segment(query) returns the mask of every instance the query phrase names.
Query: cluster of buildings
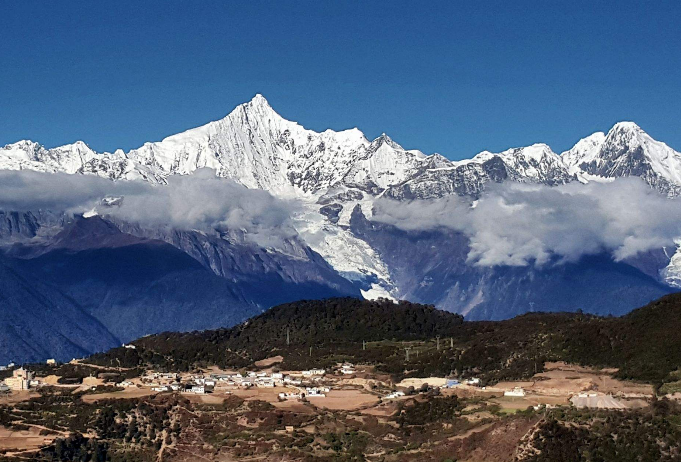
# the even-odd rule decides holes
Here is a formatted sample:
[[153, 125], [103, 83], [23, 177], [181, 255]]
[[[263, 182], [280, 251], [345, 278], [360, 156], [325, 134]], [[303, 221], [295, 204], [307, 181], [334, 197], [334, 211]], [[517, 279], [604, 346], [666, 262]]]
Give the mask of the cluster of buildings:
[[[243, 373], [215, 373], [207, 375], [192, 375], [183, 380], [179, 374], [152, 372], [140, 378], [141, 385], [150, 386], [152, 390], [157, 392], [176, 391], [187, 393], [203, 394], [213, 392], [216, 386], [224, 387], [243, 388], [257, 387], [272, 388], [280, 386], [298, 387], [303, 385], [303, 379], [307, 382], [315, 382], [321, 380], [326, 372], [324, 369], [313, 369], [300, 372], [298, 376], [288, 375], [278, 372], [251, 371]], [[326, 388], [310, 387], [303, 392], [296, 393], [294, 397], [311, 396], [324, 396]], [[123, 388], [139, 386], [132, 381], [124, 381], [116, 385]], [[293, 395], [285, 399], [293, 398]]]
[[353, 364], [349, 363], [344, 363], [339, 370], [341, 374], [346, 375], [352, 375], [356, 373], [355, 369]]
[[307, 397], [317, 397], [322, 398], [326, 397], [326, 394], [330, 392], [330, 387], [305, 387], [304, 390], [299, 390], [296, 392], [287, 392], [279, 393], [278, 397], [281, 400], [286, 400], [301, 399]]
[[9, 377], [4, 380], [4, 384], [7, 390], [18, 391], [24, 390], [28, 390], [29, 388], [39, 386], [40, 382], [35, 378], [34, 373], [23, 368], [18, 368], [13, 371], [12, 377]]

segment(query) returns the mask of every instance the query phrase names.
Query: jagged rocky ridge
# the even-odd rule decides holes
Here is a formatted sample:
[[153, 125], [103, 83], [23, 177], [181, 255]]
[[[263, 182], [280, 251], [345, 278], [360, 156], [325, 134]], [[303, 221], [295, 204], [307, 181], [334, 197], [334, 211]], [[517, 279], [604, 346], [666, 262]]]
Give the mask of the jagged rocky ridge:
[[370, 142], [357, 128], [337, 132], [329, 129], [319, 134], [283, 118], [273, 110], [263, 96], [258, 95], [251, 101], [239, 106], [224, 118], [127, 152], [96, 153], [83, 142], [47, 149], [37, 143], [24, 140], [0, 148], [0, 169], [28, 169], [40, 171], [92, 174], [112, 179], [140, 179], [163, 184], [170, 175], [191, 173], [198, 169], [208, 167], [216, 170], [219, 176], [230, 178], [248, 187], [264, 189], [276, 193], [289, 192], [296, 195], [307, 193], [320, 196], [334, 188], [345, 187], [375, 195], [383, 193], [396, 198], [419, 198], [440, 197], [446, 194], [479, 195], [486, 183], [509, 180], [555, 185], [579, 179], [584, 181], [637, 175], [662, 192], [676, 195], [681, 181], [681, 155], [663, 143], [654, 140], [633, 122], [619, 122], [606, 134], [599, 132], [579, 141], [573, 148], [561, 155], [556, 154], [545, 144], [510, 149], [500, 153], [483, 152], [468, 160], [451, 161], [438, 154], [426, 155], [417, 150], [406, 150], [384, 134]]
[[[236, 298], [252, 308], [261, 309], [286, 300], [262, 294], [263, 283], [274, 292], [302, 298], [335, 293], [375, 296], [406, 297], [478, 318], [501, 318], [532, 309], [565, 309], [563, 305], [551, 303], [549, 295], [569, 277], [573, 284], [589, 286], [606, 292], [618, 290], [616, 272], [626, 272], [626, 290], [618, 292], [620, 303], [611, 310], [620, 313], [672, 289], [661, 282], [678, 280], [674, 258], [659, 251], [622, 264], [573, 267], [548, 274], [536, 269], [471, 268], [464, 258], [453, 258], [450, 253], [465, 255], [466, 239], [443, 231], [397, 238], [401, 231], [371, 223], [373, 201], [384, 196], [397, 200], [433, 199], [451, 195], [478, 198], [489, 184], [510, 181], [554, 186], [572, 182], [608, 181], [617, 177], [638, 176], [664, 195], [678, 195], [681, 187], [681, 154], [653, 139], [632, 122], [617, 123], [607, 134], [598, 132], [578, 142], [572, 149], [559, 155], [543, 144], [511, 149], [500, 153], [483, 152], [468, 160], [451, 161], [437, 154], [427, 155], [417, 150], [405, 149], [384, 134], [370, 141], [357, 129], [316, 133], [278, 115], [261, 95], [238, 107], [222, 119], [127, 152], [97, 153], [82, 142], [50, 149], [28, 140], [0, 147], [0, 169], [95, 175], [113, 180], [141, 180], [163, 187], [171, 175], [187, 175], [206, 167], [249, 188], [260, 188], [282, 198], [294, 198], [304, 204], [304, 212], [296, 221], [299, 239], [287, 242], [287, 251], [260, 248], [223, 235], [145, 227], [104, 218], [120, 232], [138, 239], [163, 243], [192, 257], [205, 269], [238, 287]], [[7, 213], [0, 222], [0, 237], [6, 249], [13, 249], [13, 258], [39, 261], [35, 248], [49, 245], [74, 218], [51, 213]], [[409, 263], [414, 256], [429, 254], [419, 243], [428, 241], [433, 249], [439, 249], [424, 268]], [[385, 243], [391, 239], [402, 243], [399, 249]], [[594, 306], [593, 311], [603, 312], [611, 308]], [[512, 298], [511, 305], [500, 302]]]

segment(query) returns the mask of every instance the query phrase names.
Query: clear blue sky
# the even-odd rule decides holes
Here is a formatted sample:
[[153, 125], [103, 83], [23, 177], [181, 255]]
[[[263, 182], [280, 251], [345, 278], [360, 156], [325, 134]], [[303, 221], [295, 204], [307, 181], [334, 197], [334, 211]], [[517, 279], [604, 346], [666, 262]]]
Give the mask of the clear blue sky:
[[316, 130], [358, 127], [372, 138], [384, 131], [405, 147], [441, 153], [453, 159], [467, 157], [485, 149], [496, 151], [543, 141], [559, 152], [593, 131], [606, 130], [619, 120], [634, 120], [654, 137], [681, 151], [681, 2], [527, 2], [303, 1], [272, 1], [54, 2], [0, 0], [0, 146], [27, 137], [50, 147], [81, 139], [97, 150], [129, 149], [219, 118], [260, 92], [281, 115]]

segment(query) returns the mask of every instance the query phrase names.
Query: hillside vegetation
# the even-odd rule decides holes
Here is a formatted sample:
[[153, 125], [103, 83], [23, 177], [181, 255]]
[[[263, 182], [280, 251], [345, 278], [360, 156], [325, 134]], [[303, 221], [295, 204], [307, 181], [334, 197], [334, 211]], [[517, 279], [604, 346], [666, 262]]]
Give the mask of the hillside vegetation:
[[[658, 385], [678, 379], [676, 371], [681, 364], [681, 294], [670, 294], [623, 317], [600, 317], [578, 313], [534, 313], [499, 322], [464, 322], [461, 316], [437, 310], [432, 306], [406, 302], [372, 301], [344, 298], [299, 302], [280, 305], [234, 328], [190, 333], [166, 333], [145, 337], [134, 342], [136, 350], [119, 348], [89, 358], [92, 363], [133, 367], [148, 365], [183, 370], [211, 364], [227, 367], [245, 367], [260, 359], [279, 354], [285, 357], [284, 367], [310, 367], [345, 360], [375, 364], [379, 370], [398, 375], [424, 376], [434, 374], [478, 375], [488, 382], [527, 377], [542, 369], [545, 361], [563, 360], [584, 365], [619, 368], [618, 377], [650, 382]], [[405, 350], [409, 346], [412, 353], [407, 362]]]

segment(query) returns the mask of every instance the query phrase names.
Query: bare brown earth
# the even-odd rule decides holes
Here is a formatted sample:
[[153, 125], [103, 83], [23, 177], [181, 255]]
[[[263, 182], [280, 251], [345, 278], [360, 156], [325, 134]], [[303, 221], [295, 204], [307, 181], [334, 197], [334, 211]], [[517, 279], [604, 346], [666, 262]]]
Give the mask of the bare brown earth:
[[377, 396], [367, 393], [362, 390], [332, 390], [323, 397], [308, 397], [309, 402], [320, 408], [324, 408], [332, 410], [355, 410], [378, 403], [379, 399]]
[[18, 452], [37, 449], [52, 442], [57, 435], [40, 435], [41, 428], [31, 427], [27, 430], [15, 430], [0, 426], [0, 449], [5, 450], [13, 450]]
[[135, 388], [131, 387], [120, 391], [104, 393], [91, 394], [83, 395], [82, 400], [87, 403], [90, 403], [106, 399], [124, 399], [137, 398], [152, 395], [158, 393], [148, 388]]
[[274, 364], [282, 362], [284, 358], [280, 355], [271, 357], [258, 361], [255, 362], [255, 366], [262, 368], [263, 367], [268, 367], [273, 365]]
[[261, 387], [253, 387], [249, 389], [237, 388], [230, 390], [232, 394], [246, 400], [259, 400], [271, 403], [275, 403], [279, 401], [278, 397], [279, 393], [286, 392], [292, 392], [292, 388], [278, 387], [267, 388]]
[[[539, 404], [562, 405], [567, 405], [570, 396], [586, 391], [610, 394], [617, 397], [629, 408], [637, 408], [647, 405], [645, 400], [653, 396], [653, 389], [651, 385], [619, 380], [612, 377], [616, 369], [597, 369], [572, 365], [561, 362], [545, 364], [546, 371], [535, 375], [528, 381], [501, 382], [493, 387], [488, 387], [486, 391], [491, 392], [497, 395], [493, 401], [505, 409], [522, 409]], [[502, 397], [504, 391], [511, 390], [515, 387], [522, 387], [527, 393], [526, 397]]]
[[9, 405], [17, 403], [28, 400], [32, 398], [40, 396], [40, 394], [34, 391], [30, 390], [26, 390], [22, 391], [13, 391], [8, 394], [0, 394], [0, 404], [4, 404]]
[[514, 459], [515, 452], [521, 439], [537, 424], [540, 418], [534, 417], [535, 418], [509, 420], [495, 423], [495, 424], [481, 431], [472, 433], [468, 438], [459, 440], [461, 444], [456, 448], [461, 462], [508, 462]]

